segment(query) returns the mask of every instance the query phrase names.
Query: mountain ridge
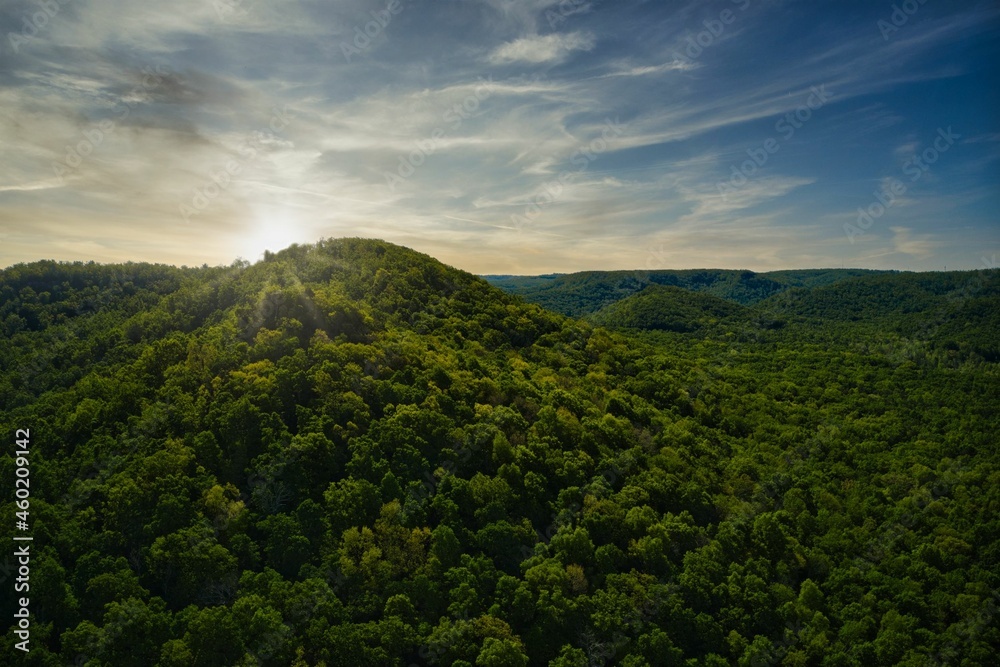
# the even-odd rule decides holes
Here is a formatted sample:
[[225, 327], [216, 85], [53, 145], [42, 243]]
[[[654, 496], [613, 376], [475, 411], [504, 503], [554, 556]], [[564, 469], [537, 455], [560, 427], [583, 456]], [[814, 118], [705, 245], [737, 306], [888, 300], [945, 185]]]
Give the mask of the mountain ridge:
[[576, 317], [592, 313], [613, 302], [634, 294], [650, 284], [672, 285], [696, 291], [701, 291], [745, 305], [749, 305], [796, 286], [816, 286], [863, 275], [886, 272], [863, 269], [820, 269], [786, 270], [758, 273], [747, 270], [719, 269], [687, 269], [677, 270], [589, 271], [552, 276], [511, 277], [495, 276], [483, 276], [492, 284], [557, 312]]

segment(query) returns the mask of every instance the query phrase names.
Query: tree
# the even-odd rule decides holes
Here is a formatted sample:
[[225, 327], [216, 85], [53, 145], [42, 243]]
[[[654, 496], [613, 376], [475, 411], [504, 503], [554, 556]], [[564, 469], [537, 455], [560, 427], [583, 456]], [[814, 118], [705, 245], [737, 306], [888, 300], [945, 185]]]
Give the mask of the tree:
[[520, 643], [510, 639], [499, 639], [492, 637], [487, 637], [484, 641], [482, 649], [476, 659], [475, 666], [480, 667], [525, 667], [528, 663], [528, 657], [524, 652]]

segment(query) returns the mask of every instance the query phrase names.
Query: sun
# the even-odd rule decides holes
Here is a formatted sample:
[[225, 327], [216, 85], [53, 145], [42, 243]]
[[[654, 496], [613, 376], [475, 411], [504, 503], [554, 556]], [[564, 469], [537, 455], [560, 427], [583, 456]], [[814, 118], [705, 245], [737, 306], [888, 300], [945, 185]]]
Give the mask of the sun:
[[292, 212], [286, 208], [266, 208], [258, 211], [251, 226], [245, 230], [245, 235], [239, 244], [244, 257], [252, 261], [260, 260], [266, 251], [277, 252], [295, 243], [304, 242], [306, 236], [300, 223]]

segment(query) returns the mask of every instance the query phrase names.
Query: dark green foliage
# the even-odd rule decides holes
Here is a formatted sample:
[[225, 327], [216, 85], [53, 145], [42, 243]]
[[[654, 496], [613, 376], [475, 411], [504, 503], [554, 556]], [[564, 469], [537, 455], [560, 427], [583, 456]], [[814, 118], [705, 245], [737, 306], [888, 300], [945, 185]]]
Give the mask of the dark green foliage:
[[777, 271], [757, 274], [751, 271], [731, 270], [659, 270], [637, 271], [594, 271], [571, 274], [553, 274], [538, 276], [483, 276], [491, 284], [551, 310], [576, 317], [594, 313], [611, 304], [640, 292], [651, 285], [671, 286], [708, 294], [744, 305], [750, 305], [795, 287], [812, 288], [831, 284], [854, 277], [880, 273], [876, 271], [857, 269], [823, 269], [819, 270]]
[[639, 293], [611, 304], [586, 318], [596, 325], [612, 328], [623, 328], [672, 331], [681, 333], [694, 331], [715, 325], [719, 320], [739, 317], [745, 309], [734, 303], [720, 298], [675, 287], [651, 285]]
[[[379, 241], [345, 239], [289, 248], [254, 265], [193, 269], [41, 263], [0, 271], [0, 401], [8, 444], [0, 458], [0, 475], [13, 479], [13, 431], [31, 428], [31, 654], [26, 660], [7, 629], [0, 664], [83, 665], [451, 665], [862, 665], [989, 664], [1000, 648], [1000, 482], [996, 446], [1000, 376], [997, 365], [998, 272], [862, 275], [852, 272], [655, 272], [568, 281], [575, 309], [610, 304], [593, 321], [645, 330], [618, 334], [544, 310], [412, 251]], [[13, 619], [14, 595], [4, 595], [0, 613]], [[15, 507], [9, 493], [2, 520], [13, 526]], [[14, 564], [0, 560], [0, 574], [10, 586]]]

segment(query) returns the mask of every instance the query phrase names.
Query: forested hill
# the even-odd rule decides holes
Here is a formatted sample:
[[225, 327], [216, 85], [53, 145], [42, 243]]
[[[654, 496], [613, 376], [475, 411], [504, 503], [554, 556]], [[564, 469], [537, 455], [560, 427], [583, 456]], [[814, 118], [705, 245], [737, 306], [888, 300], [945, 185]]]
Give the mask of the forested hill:
[[[2, 500], [5, 525], [26, 519], [31, 537], [30, 591], [1, 596], [6, 622], [0, 665], [173, 666], [643, 666], [989, 664], [1000, 648], [1000, 489], [996, 445], [1000, 375], [995, 364], [973, 356], [929, 363], [878, 330], [858, 334], [870, 311], [814, 340], [796, 319], [780, 330], [748, 324], [713, 335], [616, 333], [542, 309], [416, 252], [379, 241], [342, 238], [268, 254], [258, 263], [215, 268], [39, 263], [0, 270], [0, 421], [9, 441], [0, 458], [4, 480], [14, 480], [16, 429], [30, 430], [30, 512], [22, 519], [11, 492]], [[749, 309], [661, 287], [649, 293], [704, 327]], [[17, 651], [13, 622], [19, 596], [29, 597], [31, 653]], [[0, 579], [12, 587], [16, 563], [0, 556]], [[983, 293], [981, 285], [951, 305], [960, 309]]]
[[745, 313], [747, 309], [733, 302], [704, 293], [668, 286], [654, 284], [627, 298], [612, 303], [586, 318], [591, 322], [599, 326], [614, 328], [660, 330], [679, 332], [691, 332], [723, 322], [738, 321]]
[[971, 272], [920, 273], [882, 273], [847, 279], [814, 288], [791, 288], [747, 307], [705, 293], [653, 284], [633, 295], [614, 302], [584, 318], [591, 323], [614, 329], [680, 332], [724, 340], [753, 334], [755, 340], [790, 343], [815, 340], [891, 341], [923, 359], [929, 354], [957, 360], [974, 359], [989, 362], [1000, 362], [1000, 269]]
[[705, 293], [744, 305], [750, 305], [795, 287], [811, 288], [832, 284], [846, 279], [879, 273], [871, 270], [851, 269], [788, 270], [759, 273], [750, 271], [713, 269], [715, 270], [672, 270], [592, 271], [569, 274], [552, 274], [537, 276], [509, 276], [487, 275], [482, 277], [493, 285], [553, 311], [576, 317], [596, 312], [602, 308], [641, 291], [650, 285], [672, 286]]

